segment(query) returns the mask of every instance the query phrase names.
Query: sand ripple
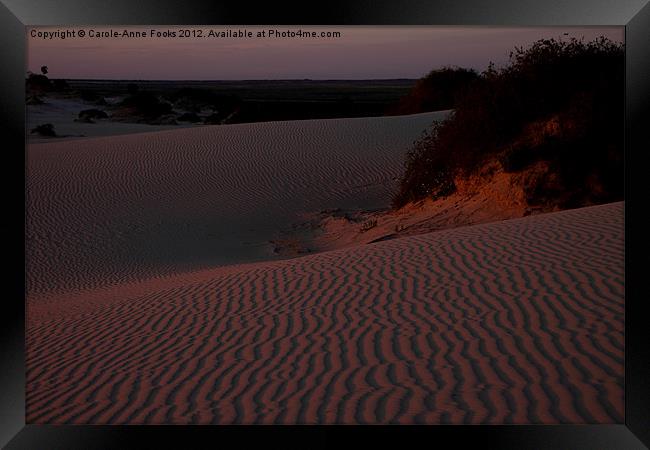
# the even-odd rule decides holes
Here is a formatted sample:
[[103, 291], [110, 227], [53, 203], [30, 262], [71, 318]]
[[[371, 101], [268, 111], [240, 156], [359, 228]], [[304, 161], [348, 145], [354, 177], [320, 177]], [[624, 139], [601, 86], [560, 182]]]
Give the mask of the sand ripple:
[[373, 208], [386, 206], [395, 187], [394, 178], [401, 173], [405, 151], [435, 119], [445, 117], [445, 112], [396, 117], [296, 121], [217, 126], [28, 145], [26, 243], [28, 292], [61, 291], [125, 282], [183, 270], [273, 258], [268, 242], [279, 231], [297, 221], [300, 213], [332, 208]]
[[[27, 364], [27, 423], [284, 423], [621, 423], [623, 419], [624, 271], [623, 202], [501, 222], [454, 229], [292, 259], [203, 270], [123, 284], [110, 288], [93, 287], [64, 294], [34, 292], [28, 303]], [[215, 154], [232, 151], [233, 143], [208, 147], [229, 134], [216, 127], [201, 134], [207, 145], [187, 147], [174, 134], [153, 136], [155, 144], [141, 149], [152, 157], [163, 147], [165, 158], [175, 158], [162, 175], [125, 140], [117, 157], [125, 172], [101, 171], [108, 156], [87, 155], [95, 179], [122, 177], [118, 190], [108, 194], [86, 189], [85, 178], [75, 175], [65, 157], [76, 149], [61, 149], [63, 158], [51, 158], [52, 170], [70, 174], [69, 186], [98, 214], [96, 234], [102, 236], [107, 203], [137, 193], [141, 200], [123, 209], [132, 213], [158, 194], [146, 187], [185, 177], [203, 167], [194, 188], [177, 185], [173, 199], [158, 199], [154, 208], [175, 210], [178, 197], [194, 202], [180, 216], [210, 205], [215, 186], [237, 185], [238, 173], [257, 170], [246, 156], [231, 164], [225, 155], [214, 162]], [[256, 171], [257, 183], [228, 201], [248, 205], [252, 196], [265, 195], [275, 176]], [[39, 214], [52, 214], [51, 224], [75, 222], [63, 198], [59, 204], [42, 205]], [[305, 181], [280, 178], [277, 196], [292, 198], [291, 192], [306, 188]], [[301, 148], [304, 136], [281, 131], [269, 141], [288, 135], [293, 148]], [[323, 156], [312, 155], [313, 176], [322, 176]], [[63, 182], [51, 186], [51, 201], [62, 197]], [[256, 158], [269, 158], [280, 148], [259, 149]], [[75, 242], [94, 242], [91, 229]], [[108, 149], [101, 140], [95, 141], [99, 155]], [[148, 177], [149, 183], [136, 183], [135, 173]], [[334, 185], [323, 175], [324, 192]], [[193, 158], [183, 159], [183, 152], [192, 152]], [[241, 153], [255, 146], [237, 147]]]

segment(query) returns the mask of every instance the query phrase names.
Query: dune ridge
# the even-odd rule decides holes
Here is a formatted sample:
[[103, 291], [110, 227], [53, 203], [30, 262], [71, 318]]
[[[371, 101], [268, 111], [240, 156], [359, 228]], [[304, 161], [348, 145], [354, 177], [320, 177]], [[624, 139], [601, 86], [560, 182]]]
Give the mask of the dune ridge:
[[374, 208], [387, 206], [408, 148], [433, 121], [446, 117], [447, 111], [408, 116], [295, 121], [216, 126], [46, 143], [29, 143], [27, 147], [26, 232], [27, 288], [29, 293], [56, 290], [86, 289], [205, 267], [277, 258], [269, 244], [276, 232], [289, 226], [304, 212], [339, 207]]
[[130, 281], [108, 288], [96, 284], [64, 293], [55, 289], [34, 290], [27, 299], [27, 423], [323, 424], [328, 423], [622, 423], [624, 411], [624, 202], [464, 227], [278, 261], [271, 261], [178, 273], [172, 276]]

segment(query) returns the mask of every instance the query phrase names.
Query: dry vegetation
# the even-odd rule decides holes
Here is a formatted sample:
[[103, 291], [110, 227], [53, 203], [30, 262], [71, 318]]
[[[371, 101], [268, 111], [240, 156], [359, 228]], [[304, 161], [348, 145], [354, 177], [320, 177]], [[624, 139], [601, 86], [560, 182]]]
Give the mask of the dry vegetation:
[[538, 167], [525, 181], [526, 200], [530, 206], [541, 206], [545, 208], [568, 208], [615, 201], [623, 199], [623, 109], [624, 45], [600, 38], [590, 43], [574, 39], [567, 42], [552, 40], [539, 40], [527, 49], [516, 48], [507, 67], [497, 70], [491, 67], [457, 93], [453, 113], [448, 120], [434, 125], [431, 131], [420, 139], [409, 153], [399, 190], [393, 199], [393, 206], [401, 207], [410, 202], [428, 198], [437, 199], [451, 194], [457, 189], [456, 180], [476, 174], [483, 166], [498, 162], [506, 173], [531, 172], [532, 167]]

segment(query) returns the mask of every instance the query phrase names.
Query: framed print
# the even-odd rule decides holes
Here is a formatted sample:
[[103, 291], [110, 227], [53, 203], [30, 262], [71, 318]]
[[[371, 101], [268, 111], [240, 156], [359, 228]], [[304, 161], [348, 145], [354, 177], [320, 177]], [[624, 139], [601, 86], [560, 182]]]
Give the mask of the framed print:
[[509, 2], [359, 2], [313, 8], [203, 2], [2, 1], [0, 8], [2, 49], [2, 122], [5, 156], [5, 311], [3, 315], [2, 445], [8, 448], [205, 448], [276, 443], [299, 448], [432, 442], [480, 448], [644, 449], [649, 445], [648, 360], [643, 269], [647, 237], [643, 230], [644, 154], [648, 144], [650, 7], [643, 0], [609, 4]]

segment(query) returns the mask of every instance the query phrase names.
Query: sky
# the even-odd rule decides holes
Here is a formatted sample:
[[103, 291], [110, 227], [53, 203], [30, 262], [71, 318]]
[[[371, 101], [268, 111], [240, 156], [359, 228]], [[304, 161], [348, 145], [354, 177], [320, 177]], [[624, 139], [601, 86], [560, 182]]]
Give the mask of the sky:
[[[41, 65], [47, 65], [49, 78], [139, 80], [359, 79], [420, 78], [432, 70], [446, 66], [456, 66], [484, 70], [491, 61], [500, 67], [508, 62], [510, 52], [516, 47], [528, 46], [540, 38], [557, 38], [565, 40], [573, 37], [591, 40], [601, 35], [621, 43], [624, 39], [624, 27], [555, 27], [533, 28], [504, 27], [382, 26], [331, 27], [327, 26], [165, 26], [150, 26], [27, 27], [27, 70], [40, 74]], [[281, 36], [285, 31], [316, 32], [317, 37]], [[219, 37], [219, 33], [240, 30], [253, 36], [235, 37]], [[96, 37], [99, 32], [117, 32], [118, 37]], [[121, 37], [125, 31], [142, 33], [140, 37]], [[339, 37], [320, 37], [323, 32], [339, 32]], [[188, 36], [181, 36], [181, 30], [189, 30]], [[268, 30], [277, 30], [270, 38]], [[209, 36], [211, 30], [217, 36]]]

